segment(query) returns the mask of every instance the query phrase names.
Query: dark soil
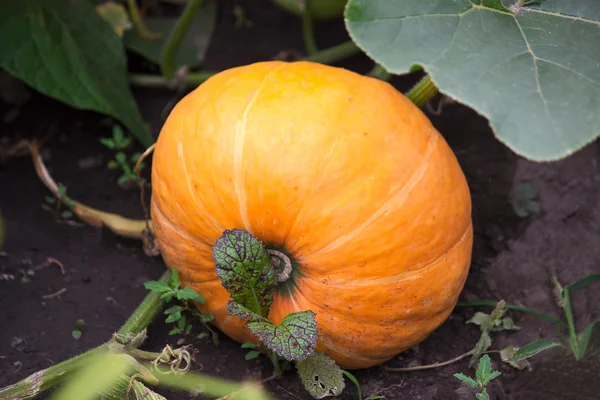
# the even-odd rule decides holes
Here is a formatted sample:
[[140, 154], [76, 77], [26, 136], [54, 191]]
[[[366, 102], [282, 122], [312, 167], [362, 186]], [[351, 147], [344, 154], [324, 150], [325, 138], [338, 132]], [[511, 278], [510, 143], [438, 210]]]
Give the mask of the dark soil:
[[[160, 257], [146, 257], [139, 242], [120, 238], [107, 231], [87, 226], [74, 219], [70, 224], [41, 207], [48, 192], [38, 179], [28, 156], [10, 159], [0, 166], [0, 211], [4, 215], [7, 236], [0, 262], [0, 273], [15, 277], [0, 282], [0, 387], [101, 344], [123, 323], [147, 293], [142, 283], [159, 277], [165, 269]], [[467, 177], [472, 192], [475, 233], [472, 270], [460, 300], [501, 299], [560, 317], [552, 291], [551, 277], [554, 273], [565, 284], [600, 271], [600, 164], [600, 148], [596, 142], [561, 162], [538, 164], [520, 158], [495, 139], [485, 119], [466, 107], [453, 103], [444, 107], [441, 115], [428, 114], [454, 150]], [[51, 136], [43, 146], [45, 161], [56, 180], [67, 185], [69, 196], [91, 206], [130, 217], [143, 218], [138, 191], [117, 186], [118, 173], [104, 167], [111, 155], [97, 140], [110, 134], [112, 121], [92, 113], [77, 111], [34, 93], [29, 101], [19, 107], [17, 117], [2, 124], [2, 146], [22, 138]], [[252, 28], [234, 29], [233, 2], [221, 1], [219, 20], [206, 58], [205, 69], [216, 70], [273, 58], [282, 50], [303, 50], [300, 21], [264, 1], [242, 2]], [[532, 358], [532, 371], [517, 371], [492, 354], [493, 365], [503, 373], [489, 389], [492, 399], [599, 399], [600, 387], [597, 377], [600, 361], [598, 354], [576, 364], [571, 356], [555, 351]], [[474, 392], [452, 376], [458, 371], [473, 375], [465, 360], [446, 367], [423, 371], [396, 373], [377, 368], [355, 372], [365, 395], [383, 395], [387, 399], [475, 399]], [[457, 308], [448, 321], [415, 349], [403, 353], [388, 365], [409, 366], [448, 360], [471, 349], [479, 338], [479, 327], [464, 322], [477, 310], [470, 308]], [[197, 350], [195, 370], [231, 379], [267, 378], [272, 367], [265, 361], [244, 361], [245, 349], [222, 335], [217, 347], [207, 338], [191, 342]], [[509, 344], [520, 346], [541, 338], [556, 339], [556, 328], [540, 319], [511, 312], [521, 331], [494, 335], [493, 349], [501, 349]], [[160, 114], [173, 99], [173, 92], [146, 89], [135, 91], [142, 111], [157, 134], [163, 122]], [[542, 212], [524, 219], [516, 216], [511, 204], [512, 192], [517, 183], [526, 181], [538, 188]], [[600, 290], [593, 286], [576, 294], [574, 304], [578, 328], [600, 317]], [[265, 384], [276, 399], [309, 399], [298, 378], [291, 372], [282, 378]], [[322, 48], [348, 40], [342, 22], [319, 23], [316, 35]], [[152, 323], [146, 348], [157, 351], [167, 344], [176, 345], [177, 337], [169, 336], [163, 317]], [[338, 65], [364, 74], [373, 66], [366, 57], [358, 56]], [[55, 265], [37, 271], [25, 280], [21, 273], [41, 263], [50, 256], [64, 263], [65, 274]], [[397, 89], [404, 91], [417, 79], [416, 75], [392, 80]], [[79, 341], [70, 335], [78, 318], [86, 321]], [[357, 399], [356, 388], [348, 381], [343, 399]], [[8, 104], [0, 103], [2, 116], [16, 112]], [[192, 398], [180, 393], [167, 395], [170, 400]], [[43, 298], [64, 288], [60, 297]]]

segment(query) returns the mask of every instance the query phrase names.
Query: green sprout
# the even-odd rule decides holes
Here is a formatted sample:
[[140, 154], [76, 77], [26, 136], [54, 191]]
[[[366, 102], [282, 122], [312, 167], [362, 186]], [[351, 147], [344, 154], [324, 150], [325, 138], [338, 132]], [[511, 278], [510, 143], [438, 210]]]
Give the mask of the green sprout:
[[489, 396], [486, 389], [488, 384], [494, 379], [501, 375], [501, 372], [492, 370], [491, 359], [487, 354], [480, 358], [478, 367], [476, 371], [475, 379], [467, 376], [461, 373], [454, 374], [455, 377], [465, 383], [469, 384], [473, 388], [481, 391], [475, 395], [478, 400], [489, 400]]
[[[137, 182], [137, 176], [135, 170], [135, 166], [141, 156], [141, 153], [137, 152], [128, 157], [125, 151], [132, 143], [132, 138], [125, 136], [120, 126], [114, 124], [112, 131], [112, 137], [102, 138], [99, 141], [106, 147], [115, 151], [114, 159], [110, 160], [107, 164], [107, 168], [112, 169], [121, 169], [122, 174], [117, 180], [117, 184], [124, 186]], [[140, 163], [140, 171], [144, 168], [144, 163]], [[142, 178], [142, 184], [144, 181]]]

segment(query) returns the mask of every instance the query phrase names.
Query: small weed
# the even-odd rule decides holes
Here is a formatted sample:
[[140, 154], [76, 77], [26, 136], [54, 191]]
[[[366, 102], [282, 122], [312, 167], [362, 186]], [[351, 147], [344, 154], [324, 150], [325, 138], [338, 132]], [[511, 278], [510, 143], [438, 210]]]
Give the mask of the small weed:
[[475, 379], [467, 376], [461, 373], [454, 374], [455, 377], [465, 383], [469, 384], [473, 388], [481, 391], [475, 395], [478, 400], [489, 400], [489, 396], [486, 389], [488, 384], [494, 379], [501, 375], [501, 372], [492, 370], [492, 367], [490, 357], [486, 354], [479, 360], [479, 364], [476, 373]]
[[359, 382], [354, 375], [347, 371], [343, 370], [342, 371], [342, 372], [350, 381], [354, 383], [357, 389], [358, 395], [358, 400], [373, 400], [384, 399], [384, 396], [375, 395], [367, 396], [369, 397], [363, 399], [362, 394], [361, 386]]
[[72, 329], [72, 337], [77, 340], [81, 338], [82, 337], [83, 329], [84, 324], [85, 326], [85, 321], [82, 319], [78, 319], [76, 322], [76, 327], [73, 331]]
[[182, 288], [179, 279], [177, 270], [173, 269], [169, 278], [168, 282], [154, 281], [146, 282], [144, 285], [146, 289], [161, 293], [161, 299], [169, 302], [174, 299], [179, 300], [179, 304], [173, 305], [165, 310], [166, 317], [165, 322], [168, 324], [174, 324], [168, 335], [186, 334], [190, 334], [192, 329], [192, 325], [188, 323], [188, 319], [185, 314], [186, 312], [199, 319], [206, 329], [210, 331], [212, 335], [213, 342], [218, 343], [218, 338], [217, 333], [207, 325], [211, 321], [215, 318], [212, 314], [201, 314], [196, 307], [191, 302], [192, 300], [204, 304], [206, 300], [204, 297], [195, 291], [189, 286]]
[[[104, 138], [100, 139], [100, 142], [106, 147], [114, 151], [115, 151], [114, 159], [110, 160], [106, 166], [110, 169], [121, 169], [122, 174], [117, 180], [117, 182], [120, 186], [125, 187], [137, 182], [137, 176], [135, 170], [135, 166], [141, 155], [141, 153], [137, 152], [128, 157], [125, 151], [132, 143], [132, 139], [125, 136], [120, 126], [114, 124], [112, 131], [112, 137]], [[140, 171], [145, 166], [142, 162], [140, 165]], [[145, 182], [142, 178], [142, 184]]]
[[35, 271], [32, 269], [19, 269], [19, 271], [21, 275], [21, 283], [26, 283], [30, 282], [30, 278], [34, 276], [35, 275]]
[[[245, 359], [248, 360], [252, 360], [258, 358], [261, 354], [261, 352], [256, 350], [251, 350], [246, 354]], [[245, 349], [255, 349], [260, 347], [252, 343], [247, 342], [242, 344], [241, 347]]]
[[538, 194], [538, 190], [530, 183], [524, 182], [517, 185], [514, 192], [514, 198], [512, 204], [515, 212], [520, 218], [525, 218], [532, 214], [538, 213], [541, 209], [539, 203], [535, 200]]
[[69, 209], [61, 209], [63, 205], [70, 208], [73, 207], [73, 202], [67, 195], [67, 186], [59, 182], [58, 187], [58, 191], [59, 197], [49, 196], [45, 196], [44, 200], [46, 204], [42, 205], [42, 209], [43, 208], [54, 213], [54, 214], [63, 218], [64, 219], [69, 219], [73, 216], [73, 212]]

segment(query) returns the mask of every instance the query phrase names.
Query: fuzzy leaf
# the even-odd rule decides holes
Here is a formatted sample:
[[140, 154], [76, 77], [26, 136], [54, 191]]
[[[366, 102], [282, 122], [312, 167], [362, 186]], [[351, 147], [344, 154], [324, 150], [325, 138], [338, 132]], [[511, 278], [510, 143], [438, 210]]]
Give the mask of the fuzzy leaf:
[[337, 396], [341, 394], [345, 386], [342, 371], [332, 359], [323, 353], [316, 353], [315, 355], [296, 364], [297, 371], [306, 389], [314, 398], [319, 399], [331, 396]]
[[233, 299], [253, 312], [266, 317], [273, 301], [275, 288], [277, 284], [277, 276], [269, 261], [269, 256], [263, 244], [248, 232], [244, 230], [233, 229], [224, 231], [223, 235], [219, 238], [213, 248], [213, 255], [216, 265], [216, 272]]
[[352, 39], [373, 59], [391, 73], [402, 74], [421, 66], [428, 72], [441, 92], [474, 109], [487, 118], [498, 139], [520, 155], [538, 161], [559, 159], [579, 150], [600, 135], [600, 113], [595, 112], [600, 105], [600, 8], [595, 0], [548, 0], [524, 3], [520, 0], [456, 0], [448, 1], [398, 0], [349, 0], [345, 11], [346, 25]]
[[129, 88], [124, 47], [120, 38], [100, 16], [89, 1], [54, 0], [0, 1], [0, 37], [7, 38], [0, 47], [0, 66], [12, 75], [22, 80], [41, 93], [78, 109], [91, 110], [111, 116], [123, 122], [143, 145], [150, 146], [153, 140]]
[[317, 330], [316, 326], [315, 313], [311, 311], [303, 311], [290, 314], [284, 318], [279, 326], [276, 326], [268, 320], [249, 321], [247, 325], [251, 332], [258, 337], [260, 341], [277, 354], [289, 361], [302, 361], [312, 356], [316, 345], [317, 337]]

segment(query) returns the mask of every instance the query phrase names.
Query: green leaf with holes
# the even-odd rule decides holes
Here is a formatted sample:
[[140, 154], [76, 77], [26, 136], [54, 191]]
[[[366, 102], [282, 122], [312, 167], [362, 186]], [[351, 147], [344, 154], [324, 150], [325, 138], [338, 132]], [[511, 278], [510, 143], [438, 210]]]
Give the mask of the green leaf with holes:
[[372, 58], [392, 73], [405, 73], [421, 65], [443, 93], [474, 109], [487, 118], [498, 139], [520, 155], [536, 161], [560, 159], [578, 150], [600, 135], [600, 59], [600, 8], [594, 0], [544, 0], [540, 1], [508, 0], [445, 0], [433, 1], [411, 0], [349, 0], [345, 13], [346, 25], [352, 39]]
[[55, 0], [0, 1], [0, 37], [7, 38], [0, 47], [0, 66], [12, 75], [22, 80], [41, 93], [76, 108], [98, 112], [119, 119], [143, 145], [150, 146], [153, 141], [147, 125], [142, 118], [128, 85], [125, 51], [121, 39], [100, 16], [92, 4], [87, 1]]
[[345, 386], [342, 369], [329, 357], [322, 353], [316, 353], [315, 355], [303, 361], [296, 364], [297, 371], [307, 391], [315, 398], [319, 399], [331, 396], [337, 396], [341, 394]]
[[222, 280], [222, 284], [236, 302], [242, 305], [252, 312], [264, 317], [268, 315], [269, 308], [273, 301], [277, 280], [277, 276], [269, 261], [269, 256], [263, 243], [256, 238], [246, 230], [232, 229], [234, 230], [226, 230], [213, 247], [213, 257], [216, 264], [216, 274]]

